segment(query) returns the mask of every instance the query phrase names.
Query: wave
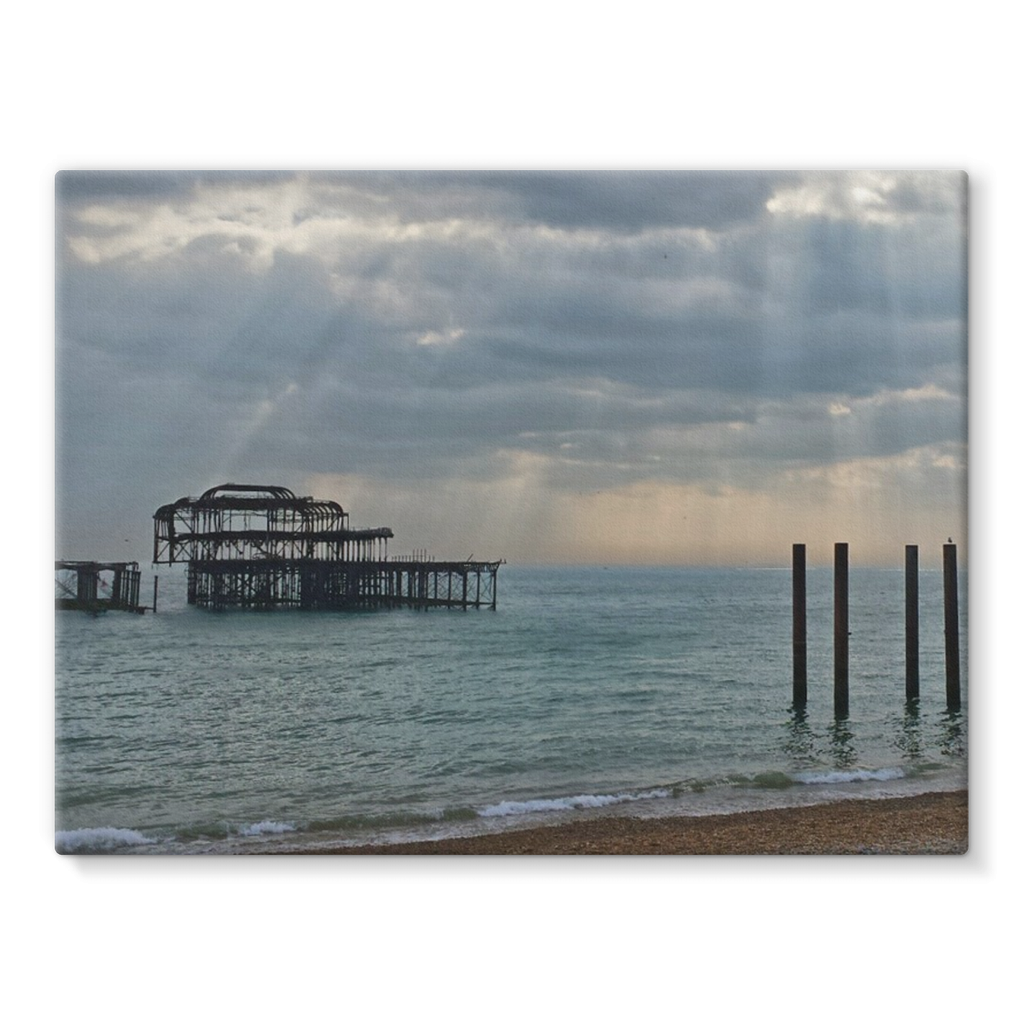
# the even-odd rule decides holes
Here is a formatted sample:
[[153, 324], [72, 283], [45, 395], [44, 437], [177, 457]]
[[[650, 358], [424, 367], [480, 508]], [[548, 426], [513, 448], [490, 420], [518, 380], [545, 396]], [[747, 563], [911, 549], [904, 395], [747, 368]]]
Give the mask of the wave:
[[327, 819], [314, 819], [305, 826], [304, 831], [316, 833], [342, 831], [360, 832], [406, 827], [428, 826], [434, 824], [471, 821], [477, 817], [477, 812], [471, 808], [459, 806], [429, 810], [410, 810], [375, 813], [341, 815]]
[[267, 820], [263, 821], [245, 826], [238, 830], [238, 835], [248, 837], [252, 837], [269, 834], [279, 834], [296, 831], [296, 826], [289, 823]]
[[873, 769], [836, 770], [816, 772], [810, 771], [793, 774], [793, 778], [796, 782], [804, 784], [834, 784], [869, 781], [889, 781], [905, 777], [906, 773], [901, 767]]
[[84, 828], [73, 830], [55, 832], [55, 848], [58, 853], [108, 852], [123, 847], [130, 847], [156, 844], [157, 840], [146, 836], [137, 831], [123, 828], [107, 827], [103, 828]]
[[660, 788], [640, 792], [598, 795], [590, 794], [553, 798], [544, 798], [522, 801], [505, 801], [485, 807], [477, 812], [479, 817], [499, 817], [551, 811], [564, 811], [605, 807], [630, 802], [671, 797], [672, 793], [671, 789]]

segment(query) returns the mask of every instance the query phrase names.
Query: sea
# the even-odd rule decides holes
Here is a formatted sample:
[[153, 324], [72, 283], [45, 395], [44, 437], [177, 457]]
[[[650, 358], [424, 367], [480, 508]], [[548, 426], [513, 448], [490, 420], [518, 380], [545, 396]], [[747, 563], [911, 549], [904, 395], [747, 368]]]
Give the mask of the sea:
[[504, 566], [498, 573], [498, 609], [307, 612], [204, 611], [186, 605], [184, 570], [161, 568], [157, 614], [57, 612], [55, 634], [55, 847], [60, 853], [213, 854], [292, 852], [469, 835], [611, 815], [708, 815], [857, 798], [878, 799], [967, 787], [967, 572], [960, 573], [961, 710], [947, 711], [942, 572], [920, 573], [920, 700], [909, 706], [905, 698], [903, 571], [851, 568], [849, 716], [837, 721], [833, 712], [832, 569], [808, 568], [808, 702], [805, 710], [792, 707], [792, 587], [790, 569]]

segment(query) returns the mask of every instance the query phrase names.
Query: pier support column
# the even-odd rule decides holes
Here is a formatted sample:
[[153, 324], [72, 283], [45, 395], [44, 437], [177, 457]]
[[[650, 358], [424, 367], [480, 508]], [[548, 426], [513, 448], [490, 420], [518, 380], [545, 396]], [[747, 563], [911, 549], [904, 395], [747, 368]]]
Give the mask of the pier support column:
[[807, 700], [807, 638], [806, 599], [806, 544], [793, 544], [792, 551], [793, 574], [792, 578], [793, 618], [792, 646], [793, 650], [793, 704], [795, 708], [805, 707]]
[[907, 545], [905, 549], [905, 632], [906, 654], [906, 700], [910, 702], [919, 699], [919, 576], [918, 572], [919, 552], [917, 545]]
[[89, 568], [82, 566], [77, 569], [77, 600], [86, 606], [96, 602], [98, 594], [98, 571], [90, 567]]
[[834, 711], [836, 719], [842, 719], [849, 716], [849, 568], [848, 543], [836, 543], [834, 548]]
[[961, 706], [959, 650], [958, 586], [957, 573], [956, 544], [946, 543], [943, 547], [945, 634], [946, 686], [947, 710], [958, 711]]

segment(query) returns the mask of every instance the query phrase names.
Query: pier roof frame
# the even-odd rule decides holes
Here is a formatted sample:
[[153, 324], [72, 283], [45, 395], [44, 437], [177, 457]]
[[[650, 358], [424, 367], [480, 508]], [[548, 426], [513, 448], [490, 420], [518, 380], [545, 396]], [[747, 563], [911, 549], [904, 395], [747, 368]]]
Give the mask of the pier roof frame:
[[378, 556], [377, 545], [395, 536], [389, 526], [355, 530], [349, 527], [349, 516], [336, 501], [297, 496], [284, 486], [226, 483], [205, 490], [199, 497], [185, 497], [159, 508], [154, 515], [154, 563], [189, 562], [199, 560], [304, 558], [308, 560], [347, 560], [358, 550], [358, 557]]

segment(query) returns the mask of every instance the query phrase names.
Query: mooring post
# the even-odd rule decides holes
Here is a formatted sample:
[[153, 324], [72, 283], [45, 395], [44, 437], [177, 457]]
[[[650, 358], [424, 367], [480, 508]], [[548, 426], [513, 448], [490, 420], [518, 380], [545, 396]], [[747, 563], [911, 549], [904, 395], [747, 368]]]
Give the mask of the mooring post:
[[961, 708], [960, 685], [958, 603], [956, 545], [952, 543], [943, 544], [945, 631], [946, 685], [947, 710], [957, 711]]
[[156, 614], [157, 610], [158, 582], [158, 576], [154, 575], [153, 594], [153, 604], [152, 609], [154, 614]]
[[848, 718], [849, 706], [849, 576], [848, 543], [835, 543], [834, 551], [834, 711], [836, 719]]
[[807, 698], [807, 650], [806, 589], [806, 544], [794, 543], [792, 547], [792, 563], [793, 567], [792, 586], [793, 610], [792, 642], [793, 654], [793, 704], [796, 709], [806, 706]]
[[919, 550], [917, 545], [907, 545], [905, 549], [905, 590], [906, 698], [908, 702], [918, 699], [919, 695], [919, 575], [918, 570]]

